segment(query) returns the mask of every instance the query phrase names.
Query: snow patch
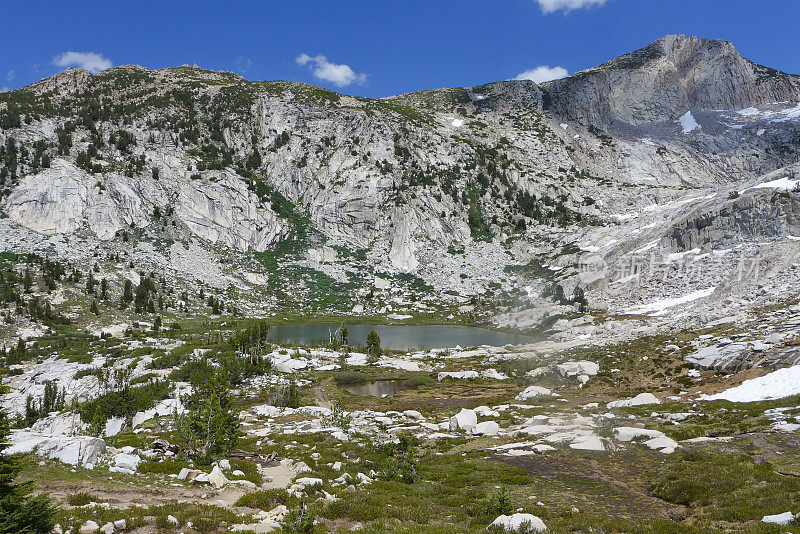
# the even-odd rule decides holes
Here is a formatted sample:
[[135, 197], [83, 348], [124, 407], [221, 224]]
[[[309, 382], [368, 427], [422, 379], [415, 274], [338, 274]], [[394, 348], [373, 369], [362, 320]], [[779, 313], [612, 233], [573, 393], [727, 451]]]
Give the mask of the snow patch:
[[800, 180], [792, 180], [787, 177], [783, 177], [775, 180], [773, 180], [752, 186], [741, 191], [740, 194], [752, 189], [770, 189], [793, 190], [797, 187]]
[[693, 131], [702, 128], [697, 122], [690, 111], [687, 112], [679, 118], [676, 122], [680, 124], [682, 128], [684, 134], [688, 134]]
[[785, 526], [790, 524], [794, 519], [795, 517], [793, 513], [789, 511], [779, 514], [769, 515], [763, 516], [761, 521], [764, 523], [768, 523], [781, 525]]
[[760, 114], [759, 110], [754, 107], [750, 107], [737, 111], [739, 115], [748, 117], [753, 116], [759, 115]]
[[764, 400], [777, 399], [800, 394], [800, 364], [790, 367], [777, 370], [761, 377], [744, 381], [741, 385], [734, 387], [713, 395], [702, 395], [699, 400], [727, 400], [733, 402], [752, 402]]
[[633, 314], [643, 314], [647, 315], [651, 314], [655, 316], [661, 315], [668, 309], [672, 307], [687, 303], [710, 296], [716, 288], [716, 285], [705, 289], [695, 291], [683, 296], [658, 300], [647, 304], [628, 309], [624, 313]]
[[779, 113], [784, 117], [778, 119], [774, 119], [770, 122], [776, 123], [785, 122], [791, 120], [800, 118], [800, 104], [795, 106], [795, 107], [783, 110]]

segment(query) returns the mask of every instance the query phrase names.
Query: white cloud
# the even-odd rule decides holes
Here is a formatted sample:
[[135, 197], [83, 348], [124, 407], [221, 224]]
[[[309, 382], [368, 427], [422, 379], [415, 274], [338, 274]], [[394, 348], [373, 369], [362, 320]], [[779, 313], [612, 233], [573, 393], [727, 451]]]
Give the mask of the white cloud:
[[564, 68], [559, 66], [551, 67], [543, 65], [525, 71], [517, 75], [514, 79], [517, 80], [532, 80], [538, 84], [544, 82], [563, 78], [569, 75], [568, 71]]
[[235, 61], [235, 69], [241, 73], [247, 73], [252, 66], [252, 62], [251, 58], [246, 57], [242, 56], [238, 56]]
[[536, 0], [544, 14], [552, 13], [561, 10], [568, 12], [572, 10], [577, 9], [594, 6], [602, 6], [607, 0]]
[[11, 81], [15, 79], [15, 69], [10, 69], [12, 70], [9, 70], [6, 76], [6, 80], [9, 81]]
[[10, 88], [6, 86], [5, 86], [1, 88], [0, 87], [0, 92], [3, 92], [10, 91]]
[[367, 75], [362, 73], [356, 73], [348, 64], [337, 64], [329, 62], [327, 58], [323, 55], [313, 56], [303, 53], [295, 59], [296, 63], [303, 66], [308, 65], [313, 76], [318, 79], [329, 82], [339, 87], [344, 87], [353, 84], [361, 84], [365, 83], [367, 79]]
[[106, 58], [100, 54], [92, 52], [80, 52], [68, 51], [54, 57], [52, 63], [60, 67], [70, 67], [74, 66], [83, 68], [93, 73], [112, 67], [112, 63], [110, 59]]

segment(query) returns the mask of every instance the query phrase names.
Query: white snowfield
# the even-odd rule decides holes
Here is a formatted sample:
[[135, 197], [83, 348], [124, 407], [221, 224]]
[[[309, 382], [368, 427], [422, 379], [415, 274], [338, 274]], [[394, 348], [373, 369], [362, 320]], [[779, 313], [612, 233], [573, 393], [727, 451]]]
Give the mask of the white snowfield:
[[[749, 121], [762, 120], [768, 120], [773, 123], [777, 123], [784, 122], [796, 119], [800, 119], [800, 103], [792, 107], [785, 107], [782, 109], [768, 109], [760, 110], [754, 107], [745, 108], [737, 112], [741, 117], [746, 117]], [[780, 105], [782, 103], [773, 103], [772, 106]]]
[[750, 187], [740, 191], [740, 194], [753, 189], [775, 189], [791, 191], [797, 188], [800, 180], [793, 180], [787, 177], [784, 177], [761, 183]]
[[758, 378], [747, 380], [740, 385], [713, 395], [702, 395], [699, 400], [727, 400], [733, 402], [750, 402], [782, 398], [794, 395], [800, 394], [800, 364], [791, 367], [780, 369]]
[[646, 304], [627, 309], [624, 313], [633, 314], [653, 315], [656, 316], [663, 314], [668, 309], [683, 304], [687, 303], [710, 296], [716, 288], [716, 285], [708, 288], [695, 291], [683, 296], [679, 297], [663, 299]]

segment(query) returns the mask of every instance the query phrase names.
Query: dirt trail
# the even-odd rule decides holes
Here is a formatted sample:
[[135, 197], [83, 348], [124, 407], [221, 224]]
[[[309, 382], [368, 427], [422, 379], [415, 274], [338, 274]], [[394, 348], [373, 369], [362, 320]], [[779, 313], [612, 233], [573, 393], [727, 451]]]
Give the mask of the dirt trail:
[[318, 406], [332, 410], [333, 404], [329, 399], [325, 391], [325, 387], [329, 386], [332, 382], [333, 378], [329, 377], [319, 384], [312, 389], [312, 393], [315, 399]]
[[295, 471], [288, 467], [280, 465], [262, 468], [261, 474], [264, 479], [262, 486], [263, 489], [269, 489], [288, 488], [292, 480], [297, 474]]
[[156, 506], [172, 501], [176, 501], [199, 504], [212, 504], [229, 507], [233, 507], [236, 501], [243, 495], [249, 492], [245, 488], [234, 486], [229, 486], [217, 491], [209, 487], [166, 486], [152, 485], [148, 487], [120, 484], [110, 485], [100, 484], [90, 481], [84, 481], [72, 483], [49, 483], [45, 480], [37, 480], [37, 489], [42, 492], [48, 492], [52, 497], [61, 502], [66, 503], [68, 496], [80, 493], [86, 493], [104, 503], [108, 503], [111, 507], [124, 509], [133, 505]]

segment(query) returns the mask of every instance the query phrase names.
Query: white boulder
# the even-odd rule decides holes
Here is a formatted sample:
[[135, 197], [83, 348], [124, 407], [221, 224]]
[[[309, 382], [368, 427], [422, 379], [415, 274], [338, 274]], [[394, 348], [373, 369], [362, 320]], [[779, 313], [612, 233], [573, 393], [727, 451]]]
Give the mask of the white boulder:
[[138, 466], [142, 459], [138, 455], [125, 453], [119, 453], [114, 456], [113, 460], [114, 464], [111, 470], [117, 472], [122, 472], [128, 474], [133, 474], [138, 470]]
[[607, 405], [608, 408], [614, 408], [634, 406], [654, 404], [659, 404], [662, 402], [651, 393], [641, 393], [632, 398], [609, 402]]
[[473, 409], [477, 414], [482, 417], [499, 417], [500, 413], [499, 411], [492, 409], [487, 406], [480, 406]]
[[308, 367], [309, 363], [305, 358], [288, 358], [281, 361], [275, 361], [273, 364], [273, 370], [283, 373], [293, 373], [297, 371], [305, 369]]
[[664, 436], [660, 437], [653, 438], [642, 443], [649, 448], [660, 452], [664, 454], [669, 454], [673, 453], [678, 446], [679, 446], [677, 442], [669, 437]]
[[497, 422], [493, 421], [485, 421], [475, 425], [472, 430], [473, 434], [478, 435], [494, 436], [498, 434], [500, 430], [500, 427]]
[[131, 428], [135, 429], [142, 424], [147, 421], [155, 417], [157, 414], [156, 409], [152, 408], [144, 411], [138, 412], [133, 416]]
[[322, 479], [313, 477], [302, 477], [295, 480], [294, 483], [303, 486], [304, 488], [310, 486], [322, 485], [323, 483]]
[[477, 415], [474, 410], [468, 409], [462, 409], [459, 413], [450, 418], [449, 423], [449, 430], [453, 431], [460, 430], [468, 431], [477, 425]]
[[111, 437], [115, 436], [121, 432], [125, 422], [125, 418], [121, 417], [112, 417], [107, 420], [104, 430], [103, 435], [106, 437]]
[[438, 373], [437, 377], [437, 381], [441, 381], [448, 378], [457, 379], [478, 379], [480, 374], [476, 371], [468, 371], [450, 372], [446, 371]]
[[38, 455], [52, 459], [58, 460], [64, 463], [75, 466], [79, 465], [84, 466], [95, 465], [100, 455], [105, 452], [106, 446], [105, 441], [99, 438], [94, 438], [85, 436], [69, 437], [56, 436], [41, 443], [36, 451]]
[[528, 387], [522, 392], [516, 396], [516, 401], [524, 401], [533, 399], [542, 396], [552, 396], [552, 391], [544, 387], [534, 385]]
[[524, 525], [534, 532], [541, 532], [545, 531], [547, 527], [541, 519], [534, 515], [526, 513], [515, 513], [511, 515], [500, 515], [491, 523], [490, 527], [501, 527], [507, 531], [518, 532]]
[[562, 377], [574, 377], [582, 375], [589, 376], [595, 376], [599, 371], [599, 364], [591, 361], [577, 361], [573, 362], [567, 362], [557, 365], [556, 369]]
[[646, 438], [650, 439], [655, 438], [664, 437], [663, 433], [657, 430], [632, 427], [618, 427], [613, 430], [614, 437], [619, 441], [624, 442], [629, 442], [639, 438]]
[[598, 436], [593, 434], [576, 437], [568, 446], [572, 449], [578, 450], [601, 451], [605, 451], [605, 444], [603, 439]]
[[501, 372], [500, 372], [493, 368], [485, 369], [481, 374], [481, 376], [486, 379], [503, 380], [508, 380], [509, 376]]
[[215, 465], [212, 470], [208, 477], [208, 481], [215, 489], [219, 489], [223, 487], [229, 482], [218, 465]]

